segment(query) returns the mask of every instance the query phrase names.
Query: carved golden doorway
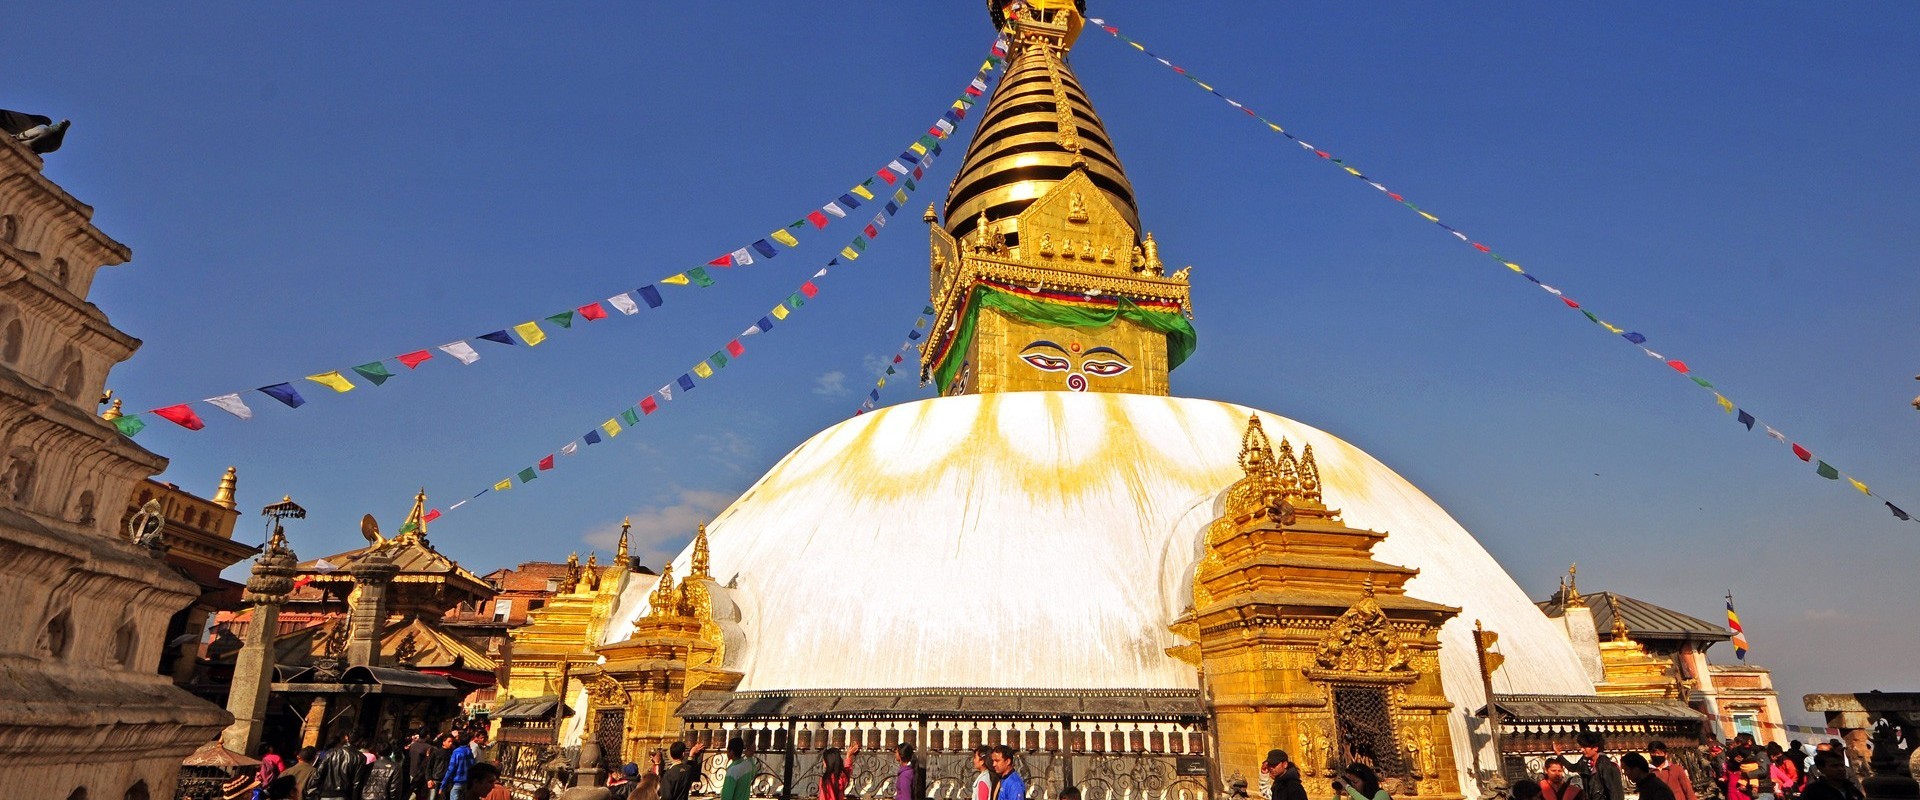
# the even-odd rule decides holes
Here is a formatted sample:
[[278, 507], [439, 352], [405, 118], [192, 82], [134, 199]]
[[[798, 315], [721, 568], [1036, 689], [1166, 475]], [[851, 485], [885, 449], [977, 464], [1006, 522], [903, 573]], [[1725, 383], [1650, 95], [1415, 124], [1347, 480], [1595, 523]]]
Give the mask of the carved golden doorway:
[[1405, 760], [1399, 751], [1390, 713], [1389, 687], [1381, 686], [1335, 684], [1332, 688], [1335, 726], [1337, 736], [1336, 751], [1340, 758], [1339, 768], [1355, 762], [1370, 765], [1383, 779], [1406, 776]]
[[603, 771], [617, 769], [628, 761], [624, 755], [625, 735], [625, 723], [627, 711], [625, 707], [598, 708], [595, 716], [594, 741], [601, 749], [601, 762], [600, 767]]

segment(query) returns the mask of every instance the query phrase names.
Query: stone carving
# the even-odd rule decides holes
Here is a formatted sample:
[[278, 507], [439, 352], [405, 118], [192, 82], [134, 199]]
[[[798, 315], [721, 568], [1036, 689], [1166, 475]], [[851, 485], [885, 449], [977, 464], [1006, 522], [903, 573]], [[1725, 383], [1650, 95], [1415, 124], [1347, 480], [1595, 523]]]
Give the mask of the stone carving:
[[1389, 620], [1374, 598], [1372, 584], [1369, 580], [1363, 597], [1337, 620], [1316, 649], [1315, 663], [1320, 669], [1348, 672], [1401, 673], [1412, 674], [1409, 653], [1391, 629]]
[[1043, 232], [1037, 246], [1037, 251], [1040, 256], [1051, 258], [1054, 254], [1054, 247], [1052, 241], [1050, 232]]

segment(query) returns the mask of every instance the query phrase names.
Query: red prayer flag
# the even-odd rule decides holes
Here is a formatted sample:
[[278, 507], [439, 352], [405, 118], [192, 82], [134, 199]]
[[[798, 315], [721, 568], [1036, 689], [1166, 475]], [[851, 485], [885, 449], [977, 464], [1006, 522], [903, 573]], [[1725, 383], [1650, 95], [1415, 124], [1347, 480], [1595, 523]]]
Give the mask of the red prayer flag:
[[1799, 444], [1795, 443], [1791, 445], [1792, 452], [1804, 462], [1809, 462], [1811, 459], [1811, 453]]
[[865, 235], [869, 238], [877, 238], [877, 229], [871, 223], [864, 228]]
[[541, 470], [551, 470], [554, 466], [555, 457], [551, 454], [538, 461], [538, 468]]
[[588, 320], [598, 320], [606, 317], [607, 313], [599, 303], [592, 303], [578, 308], [580, 315]]
[[899, 355], [895, 355], [892, 360], [892, 363], [897, 364], [902, 363], [903, 357]]
[[1679, 360], [1671, 360], [1666, 363], [1680, 373], [1685, 374], [1689, 372], [1689, 369], [1685, 363]]
[[886, 184], [893, 185], [897, 180], [894, 174], [890, 171], [884, 168], [875, 173], [877, 176], [883, 179]]
[[1397, 202], [1404, 202], [1404, 197], [1399, 194], [1391, 192], [1387, 192], [1388, 196], [1392, 199]]
[[431, 359], [430, 351], [422, 350], [397, 356], [396, 359], [405, 366], [410, 369], [416, 368], [419, 364]]
[[1561, 299], [1568, 307], [1577, 309], [1581, 307], [1577, 302], [1562, 295]]
[[310, 584], [313, 580], [313, 576], [302, 576], [293, 581], [293, 588], [298, 589]]
[[1491, 252], [1489, 247], [1483, 244], [1473, 241], [1472, 246], [1481, 252], [1485, 253], [1489, 253]]
[[654, 397], [650, 395], [640, 401], [639, 406], [644, 414], [651, 414], [658, 408], [658, 404]]
[[435, 520], [441, 516], [441, 512], [437, 509], [432, 509], [422, 516], [422, 523], [429, 523]]
[[707, 262], [707, 265], [719, 267], [729, 267], [733, 266], [733, 258], [730, 253]]
[[738, 339], [734, 339], [727, 344], [726, 348], [729, 354], [734, 357], [740, 357], [744, 352], [744, 347]]
[[818, 287], [810, 280], [801, 285], [800, 292], [808, 298], [814, 297], [818, 291]]
[[204, 422], [188, 405], [182, 404], [154, 410], [151, 412], [190, 430], [200, 430], [204, 428]]
[[807, 214], [807, 220], [813, 224], [817, 229], [826, 227], [828, 223], [827, 217], [818, 209]]

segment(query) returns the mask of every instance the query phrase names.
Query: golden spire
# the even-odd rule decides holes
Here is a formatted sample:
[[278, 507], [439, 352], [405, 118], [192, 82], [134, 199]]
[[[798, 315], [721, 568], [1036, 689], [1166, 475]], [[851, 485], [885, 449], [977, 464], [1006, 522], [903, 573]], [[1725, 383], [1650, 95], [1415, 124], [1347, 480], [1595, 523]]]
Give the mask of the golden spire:
[[621, 531], [615, 556], [616, 565], [624, 567], [629, 563], [629, 531], [631, 524], [630, 517], [624, 517], [621, 526]]
[[1283, 497], [1289, 500], [1299, 499], [1298, 463], [1294, 455], [1290, 442], [1283, 436], [1275, 454], [1275, 461], [1277, 469], [1277, 484]]
[[107, 410], [101, 413], [101, 418], [110, 422], [123, 416], [121, 399], [115, 397]]
[[1628, 641], [1630, 634], [1620, 610], [1614, 593], [1609, 592], [1605, 594], [1608, 600], [1610, 613], [1613, 619], [1611, 629], [1613, 641]]
[[1017, 244], [1019, 213], [1073, 172], [1084, 170], [1136, 232], [1140, 227], [1132, 188], [1102, 123], [1065, 59], [1084, 21], [1074, 3], [1033, 1], [1015, 17], [1007, 20], [1000, 5], [989, 3], [994, 16], [1010, 30], [1008, 64], [1000, 86], [980, 116], [983, 126], [975, 135], [946, 201], [945, 215], [951, 236], [964, 241], [974, 229], [980, 212], [991, 208], [1010, 247]]
[[691, 556], [690, 577], [700, 579], [710, 579], [709, 568], [709, 553], [707, 532], [705, 523], [700, 523], [693, 544], [693, 551]]
[[211, 501], [215, 505], [231, 510], [236, 508], [235, 494], [237, 479], [237, 468], [230, 465], [226, 470]]
[[1277, 467], [1274, 462], [1273, 449], [1257, 414], [1250, 414], [1248, 426], [1244, 434], [1239, 459], [1239, 463], [1247, 478], [1267, 479], [1277, 477]]
[[1563, 597], [1563, 607], [1585, 607], [1585, 603], [1577, 588], [1577, 562], [1569, 566]]
[[649, 597], [652, 613], [657, 616], [668, 616], [678, 614], [679, 599], [672, 573], [672, 565], [670, 560], [662, 568], [655, 588]]
[[1298, 469], [1300, 496], [1305, 505], [1318, 506], [1323, 504], [1320, 476], [1311, 444], [1307, 444], [1302, 451]]
[[427, 524], [425, 519], [426, 505], [426, 495], [422, 486], [417, 493], [412, 507], [401, 527], [396, 539], [410, 537], [417, 539], [423, 539], [427, 532]]

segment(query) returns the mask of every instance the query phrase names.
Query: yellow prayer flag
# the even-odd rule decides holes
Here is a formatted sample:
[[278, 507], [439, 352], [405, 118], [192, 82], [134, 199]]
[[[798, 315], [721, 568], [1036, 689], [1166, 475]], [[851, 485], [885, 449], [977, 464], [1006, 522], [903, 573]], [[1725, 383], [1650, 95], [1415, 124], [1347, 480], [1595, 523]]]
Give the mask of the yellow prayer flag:
[[771, 238], [783, 245], [790, 247], [797, 247], [798, 243], [797, 239], [790, 233], [785, 230], [780, 230], [772, 233]]
[[1129, 44], [1135, 48], [1144, 52], [1144, 47], [1138, 43], [1129, 41]]
[[870, 200], [874, 199], [874, 195], [863, 185], [856, 185], [851, 190], [852, 193], [864, 199]]
[[609, 419], [600, 426], [607, 434], [610, 438], [615, 437], [619, 434], [621, 429], [619, 423], [614, 419]]
[[1425, 218], [1430, 221], [1437, 222], [1439, 221], [1437, 217], [1426, 212], [1420, 210], [1419, 215]]
[[324, 373], [307, 376], [305, 379], [321, 384], [337, 392], [344, 393], [352, 390], [356, 387], [338, 371], [330, 371]]
[[1863, 494], [1867, 494], [1870, 495], [1871, 493], [1867, 485], [1850, 477], [1847, 479], [1852, 485], [1855, 488]]
[[709, 378], [713, 375], [713, 371], [710, 365], [706, 362], [701, 362], [693, 367], [692, 372], [696, 375], [702, 378]]
[[1502, 262], [1513, 271], [1517, 273], [1523, 273], [1524, 271], [1519, 264], [1509, 262]]
[[783, 320], [787, 318], [789, 313], [786, 306], [783, 304], [774, 307], [770, 313], [776, 319]]
[[516, 325], [514, 329], [528, 346], [535, 346], [546, 339], [546, 336], [534, 320]]
[[927, 148], [916, 141], [914, 144], [910, 145], [909, 149], [920, 155], [926, 154]]
[[1202, 88], [1209, 91], [1214, 91], [1214, 87], [1211, 86], [1199, 81], [1195, 81], [1196, 84]]
[[509, 490], [512, 486], [512, 479], [508, 478], [497, 483], [491, 488], [495, 491], [504, 491]]
[[1733, 402], [1719, 393], [1715, 393], [1716, 401], [1718, 405], [1722, 407], [1725, 413], [1732, 414], [1735, 409]]
[[887, 382], [884, 377], [879, 379], [877, 384], [877, 388], [884, 388]]
[[667, 278], [661, 279], [661, 283], [676, 285], [688, 285], [691, 281], [685, 273], [680, 273]]
[[1284, 132], [1283, 128], [1276, 124], [1269, 122], [1268, 125], [1273, 131], [1278, 132]]
[[859, 257], [859, 253], [855, 252], [850, 246], [841, 250], [840, 255], [850, 261], [855, 260]]
[[1624, 330], [1612, 325], [1609, 323], [1602, 321], [1602, 325], [1611, 333], [1616, 334], [1620, 334], [1624, 332]]

